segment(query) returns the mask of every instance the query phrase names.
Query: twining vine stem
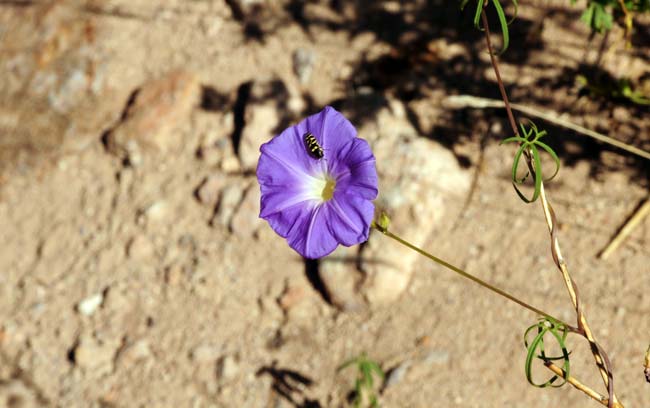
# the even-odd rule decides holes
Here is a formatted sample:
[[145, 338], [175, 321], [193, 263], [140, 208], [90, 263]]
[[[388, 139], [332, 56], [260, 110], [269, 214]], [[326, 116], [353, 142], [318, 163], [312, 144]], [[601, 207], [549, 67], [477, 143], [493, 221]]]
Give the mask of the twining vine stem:
[[549, 361], [544, 363], [547, 368], [560, 377], [566, 380], [570, 384], [577, 389], [583, 392], [590, 397], [599, 402], [605, 406], [609, 406], [609, 399], [585, 385], [574, 377], [569, 375], [567, 377], [566, 372], [556, 365]]
[[[609, 360], [603, 349], [598, 345], [588, 324], [580, 303], [577, 288], [568, 271], [565, 260], [562, 255], [556, 229], [557, 224], [553, 210], [545, 194], [544, 184], [541, 182], [540, 195], [543, 210], [551, 238], [551, 249], [554, 261], [561, 273], [577, 315], [578, 333], [584, 336], [588, 341], [597, 366], [608, 392], [609, 397], [607, 402], [609, 408], [622, 408], [623, 406], [618, 400], [614, 392], [613, 381]], [[491, 61], [505, 106], [510, 124], [515, 135], [519, 135], [516, 123], [499, 70], [497, 62], [490, 38], [490, 31], [485, 9], [483, 9], [481, 15], [487, 46]], [[529, 155], [525, 155], [529, 170], [533, 174], [533, 166]]]

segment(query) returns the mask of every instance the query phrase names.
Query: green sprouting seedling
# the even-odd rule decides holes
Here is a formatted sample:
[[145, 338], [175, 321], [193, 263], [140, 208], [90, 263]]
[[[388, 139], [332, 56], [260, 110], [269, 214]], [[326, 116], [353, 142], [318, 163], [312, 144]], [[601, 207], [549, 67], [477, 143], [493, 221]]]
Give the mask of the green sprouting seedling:
[[624, 99], [632, 103], [639, 105], [650, 105], [650, 97], [646, 96], [643, 92], [634, 89], [632, 83], [629, 78], [623, 78], [606, 83], [595, 83], [591, 82], [583, 75], [576, 76], [576, 82], [581, 86], [589, 91], [592, 95], [601, 96], [612, 99]]
[[[625, 25], [627, 30], [632, 30], [632, 13], [646, 12], [650, 11], [650, 0], [588, 0], [586, 8], [581, 16], [581, 20], [595, 32], [602, 33], [612, 28], [615, 16], [620, 15], [624, 16]], [[577, 0], [571, 0], [571, 4], [576, 4]]]
[[[517, 142], [521, 144], [515, 156], [512, 168], [512, 179], [514, 188], [518, 195], [524, 202], [529, 203], [536, 201], [539, 196], [541, 189], [542, 180], [547, 181], [553, 179], [558, 172], [560, 167], [560, 161], [556, 153], [547, 145], [539, 140], [548, 133], [545, 131], [539, 131], [534, 123], [530, 122], [530, 127], [527, 131], [523, 124], [520, 124], [523, 136], [519, 135], [504, 139], [500, 144], [512, 142]], [[524, 152], [531, 155], [534, 175], [535, 189], [531, 198], [529, 199], [521, 192], [517, 186], [525, 182], [528, 174], [521, 178], [516, 177], [521, 157]], [[552, 176], [546, 179], [543, 179], [540, 155], [538, 148], [545, 150], [554, 160], [556, 168]]]
[[377, 397], [374, 391], [374, 380], [373, 375], [377, 376], [383, 381], [385, 375], [378, 363], [368, 358], [364, 352], [362, 354], [347, 361], [340, 366], [336, 371], [340, 371], [352, 365], [356, 365], [358, 371], [358, 375], [355, 381], [354, 396], [353, 407], [359, 408], [364, 400], [364, 395], [369, 400], [369, 407], [376, 408], [379, 406]]
[[[506, 51], [509, 45], [509, 31], [508, 26], [513, 21], [517, 14], [518, 8], [518, 0], [512, 0], [514, 7], [514, 15], [510, 21], [507, 20], [504, 10], [499, 0], [492, 0], [491, 3], [493, 4], [498, 16], [501, 27], [503, 38], [503, 46], [500, 54]], [[489, 0], [477, 0], [477, 5], [473, 20], [476, 28], [481, 29], [480, 20], [484, 8], [487, 4]], [[463, 10], [470, 0], [461, 0], [460, 8]]]
[[[524, 344], [527, 349], [527, 354], [525, 364], [525, 371], [528, 382], [533, 386], [542, 388], [549, 387], [560, 387], [566, 383], [566, 379], [570, 374], [570, 362], [569, 357], [570, 353], [567, 349], [566, 344], [566, 339], [569, 332], [568, 328], [563, 324], [549, 317], [545, 317], [540, 319], [537, 323], [529, 327], [524, 334]], [[539, 383], [534, 382], [532, 378], [532, 362], [535, 357], [546, 363], [563, 360], [562, 367], [564, 373], [564, 377], [562, 382], [556, 384], [555, 381], [560, 377], [554, 374], [547, 382]], [[544, 344], [544, 336], [549, 332], [556, 340], [562, 352], [561, 356], [548, 356], [545, 351]], [[537, 329], [536, 335], [529, 342], [529, 335]]]
[[[581, 20], [593, 30], [599, 33], [612, 29], [613, 17], [611, 10], [608, 6], [608, 1], [589, 1], [585, 10], [581, 16]], [[576, 0], [572, 0], [572, 4], [576, 4]]]

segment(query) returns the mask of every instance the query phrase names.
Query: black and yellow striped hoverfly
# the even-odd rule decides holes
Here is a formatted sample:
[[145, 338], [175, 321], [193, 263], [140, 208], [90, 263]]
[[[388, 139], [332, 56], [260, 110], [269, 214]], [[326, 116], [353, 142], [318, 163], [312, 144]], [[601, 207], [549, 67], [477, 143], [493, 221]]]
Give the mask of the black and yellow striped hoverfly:
[[310, 131], [304, 134], [303, 138], [307, 152], [313, 158], [319, 160], [324, 157], [324, 151], [318, 142], [315, 136]]

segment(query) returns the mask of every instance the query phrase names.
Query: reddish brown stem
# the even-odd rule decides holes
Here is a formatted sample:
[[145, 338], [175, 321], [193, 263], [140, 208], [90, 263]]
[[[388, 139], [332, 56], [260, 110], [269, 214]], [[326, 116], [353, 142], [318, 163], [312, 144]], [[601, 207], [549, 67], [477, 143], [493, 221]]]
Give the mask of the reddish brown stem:
[[485, 36], [488, 49], [492, 64], [497, 80], [497, 81], [509, 120], [510, 124], [515, 135], [518, 137], [519, 133], [517, 129], [516, 123], [509, 101], [500, 73], [493, 48], [490, 39], [490, 31], [488, 21], [484, 9], [481, 14], [484, 30], [485, 28]]

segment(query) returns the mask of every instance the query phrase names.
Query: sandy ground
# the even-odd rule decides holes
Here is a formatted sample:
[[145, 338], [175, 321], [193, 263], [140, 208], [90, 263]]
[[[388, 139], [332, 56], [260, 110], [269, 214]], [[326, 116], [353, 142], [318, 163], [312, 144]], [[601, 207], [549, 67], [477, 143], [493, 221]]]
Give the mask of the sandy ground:
[[[345, 113], [374, 148], [382, 181], [379, 203], [393, 215], [397, 230], [447, 260], [561, 318], [574, 322], [570, 300], [551, 258], [548, 234], [539, 203], [526, 205], [517, 198], [508, 179], [514, 148], [497, 145], [509, 133], [503, 111], [445, 108], [444, 97], [454, 94], [499, 97], [481, 34], [471, 27], [470, 15], [443, 1], [351, 1], [107, 1], [0, 2], [0, 407], [347, 407], [356, 372], [336, 370], [341, 363], [363, 351], [394, 375], [379, 397], [383, 407], [592, 407], [598, 405], [572, 388], [538, 389], [526, 384], [522, 333], [537, 317], [428, 261], [388, 250], [396, 244], [373, 232], [366, 250], [342, 250], [316, 264], [304, 261], [258, 217], [259, 190], [254, 173], [259, 145], [283, 128], [329, 104]], [[649, 341], [650, 221], [646, 219], [607, 261], [598, 254], [649, 193], [649, 166], [642, 160], [551, 124], [544, 124], [564, 164], [558, 177], [546, 186], [560, 224], [560, 241], [595, 335], [612, 359], [617, 393], [627, 408], [650, 406], [650, 388], [643, 375], [643, 357]], [[649, 83], [649, 21], [640, 21], [631, 51], [616, 43], [620, 30], [609, 36], [610, 51], [601, 53], [602, 36], [591, 37], [578, 20], [579, 11], [560, 1], [523, 2], [512, 28], [512, 47], [502, 58], [504, 80], [514, 101], [559, 113], [567, 119], [650, 151], [648, 108], [587, 94], [574, 82], [578, 74], [601, 82], [624, 74], [642, 86]], [[605, 394], [585, 341], [572, 337], [572, 374]]]

